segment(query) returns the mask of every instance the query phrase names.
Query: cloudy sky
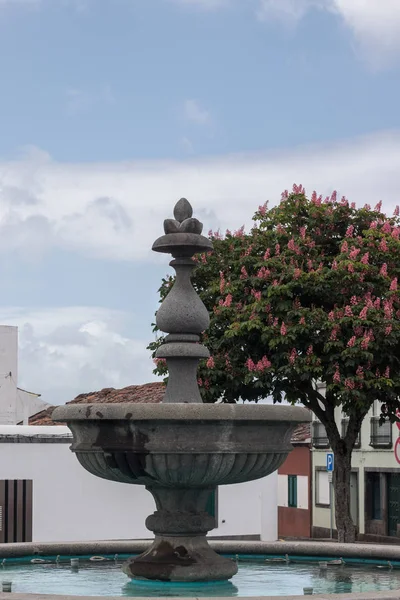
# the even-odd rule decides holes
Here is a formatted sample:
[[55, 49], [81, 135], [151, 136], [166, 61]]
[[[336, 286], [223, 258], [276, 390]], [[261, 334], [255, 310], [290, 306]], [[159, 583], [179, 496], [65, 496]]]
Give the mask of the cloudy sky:
[[0, 228], [1, 324], [18, 324], [20, 349], [19, 386], [41, 393], [47, 402], [63, 403], [81, 392], [153, 381], [151, 361], [145, 347], [152, 338], [151, 328], [161, 277], [169, 271], [167, 256], [151, 255], [151, 244], [162, 232], [162, 223], [182, 195], [188, 197], [206, 228], [236, 228], [250, 223], [253, 212], [263, 201], [277, 202], [281, 191], [296, 182], [326, 194], [335, 189], [359, 204], [382, 200], [388, 212], [400, 201], [400, 0], [0, 0]]

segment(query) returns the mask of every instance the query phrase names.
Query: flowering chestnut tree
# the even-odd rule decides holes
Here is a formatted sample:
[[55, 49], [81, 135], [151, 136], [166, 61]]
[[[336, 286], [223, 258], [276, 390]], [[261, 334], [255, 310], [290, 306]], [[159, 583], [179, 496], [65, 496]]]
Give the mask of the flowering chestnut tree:
[[[199, 384], [204, 402], [222, 401], [232, 403], [240, 399], [253, 402], [271, 395], [275, 403], [285, 399], [293, 404], [300, 402], [311, 410], [325, 427], [335, 458], [334, 484], [336, 521], [339, 541], [350, 542], [355, 540], [355, 527], [350, 516], [350, 483], [351, 455], [364, 418], [376, 399], [382, 402], [382, 419], [395, 420], [400, 404], [400, 299], [398, 285], [400, 274], [400, 228], [399, 209], [390, 217], [382, 213], [380, 201], [373, 209], [367, 205], [359, 209], [344, 198], [338, 200], [335, 193], [324, 199], [315, 193], [308, 199], [302, 186], [294, 186], [292, 193], [285, 192], [279, 204], [272, 208], [260, 206], [254, 217], [254, 227], [248, 234], [242, 229], [222, 235], [210, 232], [215, 252], [197, 256], [198, 265], [194, 273], [193, 284], [211, 314], [211, 324], [202, 341], [209, 347], [211, 358], [199, 364]], [[350, 420], [343, 438], [335, 421], [335, 407], [340, 407]], [[161, 300], [166, 296], [173, 279], [163, 279], [160, 291]], [[155, 372], [167, 376], [165, 364], [158, 360]], [[154, 352], [163, 341], [162, 337], [148, 347]], [[324, 384], [325, 394], [317, 384]]]

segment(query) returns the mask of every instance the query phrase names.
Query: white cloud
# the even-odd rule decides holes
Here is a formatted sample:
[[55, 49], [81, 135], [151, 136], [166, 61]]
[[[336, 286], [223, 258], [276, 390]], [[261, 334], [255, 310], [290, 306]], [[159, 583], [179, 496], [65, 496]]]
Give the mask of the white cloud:
[[127, 385], [145, 383], [155, 379], [151, 372], [154, 366], [146, 349], [148, 340], [136, 340], [128, 337], [122, 333], [131, 317], [121, 312], [94, 307], [78, 307], [31, 309], [2, 307], [2, 325], [19, 325], [19, 385], [24, 388], [42, 394], [44, 400], [52, 404], [62, 403], [72, 399], [79, 393], [98, 390], [104, 387], [122, 387]]
[[187, 99], [184, 103], [184, 115], [187, 120], [199, 124], [207, 124], [210, 120], [210, 113], [200, 105], [198, 101], [193, 99]]
[[174, 203], [184, 195], [192, 202], [195, 212], [203, 219], [206, 233], [209, 228], [238, 228], [244, 223], [250, 226], [253, 211], [268, 198], [273, 203], [279, 199], [281, 191], [296, 182], [304, 184], [310, 193], [314, 188], [323, 193], [330, 193], [334, 189], [361, 204], [383, 200], [389, 212], [399, 200], [398, 179], [400, 160], [400, 132], [389, 132], [331, 145], [304, 147], [262, 155], [227, 156], [205, 159], [188, 159], [181, 161], [157, 161], [139, 162], [67, 164], [53, 162], [45, 153], [32, 151], [17, 161], [0, 164], [0, 253], [17, 252], [27, 257], [60, 248], [89, 256], [119, 260], [148, 260], [165, 261], [165, 257], [156, 255], [150, 251], [153, 242], [162, 232], [163, 219], [171, 216]]
[[257, 17], [262, 20], [277, 18], [291, 22], [295, 22], [302, 18], [312, 9], [320, 9], [339, 17], [342, 21], [352, 32], [363, 51], [374, 66], [379, 66], [390, 59], [392, 55], [400, 50], [400, 0], [258, 0]]

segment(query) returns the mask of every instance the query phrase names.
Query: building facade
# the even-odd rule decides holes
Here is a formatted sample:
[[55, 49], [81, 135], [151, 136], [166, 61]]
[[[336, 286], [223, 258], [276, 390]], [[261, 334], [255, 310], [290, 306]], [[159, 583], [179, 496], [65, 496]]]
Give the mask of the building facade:
[[[399, 424], [387, 422], [380, 424], [381, 404], [376, 401], [363, 422], [360, 434], [352, 455], [351, 484], [351, 514], [358, 531], [359, 539], [374, 541], [383, 541], [400, 542], [400, 433]], [[319, 421], [314, 419], [312, 426], [312, 451], [313, 483], [312, 487], [313, 517], [312, 533], [314, 537], [330, 537], [331, 525], [335, 536], [335, 522], [333, 509], [331, 522], [331, 502], [334, 507], [334, 496], [333, 487], [329, 482], [326, 467], [326, 454], [330, 451], [325, 429]], [[338, 408], [336, 412], [336, 421], [343, 437], [349, 420]]]
[[309, 424], [302, 424], [295, 430], [291, 441], [294, 448], [278, 471], [278, 532], [279, 538], [310, 538], [311, 534], [312, 520], [312, 472], [311, 449], [311, 433]]

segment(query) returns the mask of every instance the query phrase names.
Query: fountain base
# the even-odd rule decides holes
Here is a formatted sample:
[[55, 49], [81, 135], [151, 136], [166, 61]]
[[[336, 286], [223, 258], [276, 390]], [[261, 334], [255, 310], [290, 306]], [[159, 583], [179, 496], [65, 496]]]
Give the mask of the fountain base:
[[223, 581], [229, 579], [238, 572], [237, 562], [219, 555], [211, 549], [205, 536], [156, 536], [151, 547], [141, 555], [128, 561], [124, 566], [123, 571], [130, 577], [150, 580], [190, 582], [201, 581]]

